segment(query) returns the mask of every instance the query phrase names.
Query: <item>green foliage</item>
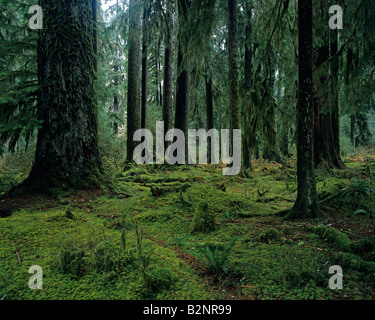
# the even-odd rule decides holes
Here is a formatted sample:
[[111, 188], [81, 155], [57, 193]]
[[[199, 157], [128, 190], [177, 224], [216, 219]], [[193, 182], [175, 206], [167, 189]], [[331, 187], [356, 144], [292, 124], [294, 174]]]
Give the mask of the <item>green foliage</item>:
[[231, 209], [226, 211], [223, 214], [223, 216], [224, 220], [228, 221], [232, 221], [238, 217], [238, 213], [234, 211]]
[[189, 252], [206, 264], [207, 270], [215, 274], [220, 278], [228, 272], [229, 270], [228, 258], [235, 244], [239, 237], [233, 237], [230, 241], [226, 243], [223, 247], [218, 244], [213, 244], [207, 243], [202, 247], [198, 246], [198, 252], [193, 251], [189, 249]]
[[4, 276], [2, 275], [0, 275], [0, 300], [5, 300], [7, 295], [7, 292], [8, 282]]
[[193, 220], [193, 233], [209, 233], [215, 230], [216, 228], [215, 216], [214, 213], [209, 210], [209, 207], [207, 202], [200, 202], [197, 206], [195, 214]]
[[328, 228], [323, 235], [323, 238], [330, 243], [331, 243], [337, 248], [344, 251], [348, 251], [350, 249], [351, 241], [346, 234], [334, 228]]
[[370, 236], [359, 241], [352, 243], [351, 246], [350, 251], [355, 254], [356, 254], [362, 257], [363, 259], [368, 260], [375, 262], [375, 236]]
[[139, 229], [137, 225], [136, 230], [137, 241], [136, 250], [136, 256], [138, 267], [141, 273], [142, 277], [143, 283], [147, 289], [151, 290], [151, 281], [150, 276], [148, 270], [148, 268], [150, 264], [151, 258], [154, 252], [153, 248], [146, 251], [143, 245], [143, 239], [144, 235], [143, 233], [143, 229]]
[[72, 219], [70, 220], [74, 219], [74, 218], [71, 207], [69, 206], [67, 206], [65, 210], [65, 215], [67, 219]]
[[319, 262], [318, 255], [316, 254], [312, 255], [309, 260], [302, 259], [303, 251], [299, 248], [293, 250], [288, 250], [285, 259], [285, 263], [284, 270], [282, 275], [284, 286], [291, 288], [301, 288], [312, 284], [320, 286], [326, 286], [328, 282], [328, 278], [327, 275]]
[[85, 271], [85, 261], [84, 263], [85, 252], [80, 248], [69, 245], [62, 249], [58, 257], [57, 266], [60, 271], [64, 273], [68, 273], [79, 277], [83, 275]]
[[341, 265], [343, 268], [347, 268], [349, 270], [356, 270], [361, 272], [365, 275], [366, 279], [368, 276], [373, 277], [375, 277], [375, 263], [373, 262], [366, 261], [362, 259], [358, 256], [354, 254], [345, 252], [340, 252], [335, 255], [335, 258], [337, 262], [337, 264]]
[[361, 209], [359, 209], [354, 212], [353, 211], [353, 216], [358, 216], [362, 215], [367, 216], [371, 218], [375, 218], [375, 210], [372, 210], [368, 211]]
[[125, 251], [126, 249], [126, 229], [123, 229], [123, 231], [121, 233], [120, 241], [121, 249]]
[[149, 275], [149, 279], [151, 287], [152, 292], [156, 293], [165, 290], [170, 290], [172, 286], [176, 283], [177, 279], [176, 278], [168, 268], [153, 268], [150, 273]]
[[259, 238], [260, 241], [266, 243], [270, 243], [274, 241], [279, 241], [280, 239], [281, 238], [279, 233], [278, 230], [274, 229], [275, 228], [271, 228], [267, 230], [260, 235]]
[[321, 181], [317, 182], [317, 189], [318, 195], [320, 199], [324, 199], [330, 196], [336, 195], [346, 187], [348, 187], [349, 183], [346, 179], [340, 179], [333, 177], [324, 177], [323, 181]]
[[371, 196], [374, 191], [371, 187], [370, 182], [369, 180], [361, 180], [359, 181], [353, 177], [351, 185], [347, 188], [341, 193], [340, 198], [343, 199], [353, 198], [360, 199], [364, 197], [371, 197]]
[[27, 26], [28, 9], [31, 5], [36, 4], [29, 1], [0, 1], [0, 36], [0, 125], [0, 155], [4, 151], [3, 146], [8, 143], [7, 147], [10, 151], [15, 152], [18, 142], [29, 144], [35, 130], [41, 122], [37, 120], [36, 109], [36, 101], [38, 88], [37, 83], [36, 53], [38, 36], [36, 32], [29, 30]]

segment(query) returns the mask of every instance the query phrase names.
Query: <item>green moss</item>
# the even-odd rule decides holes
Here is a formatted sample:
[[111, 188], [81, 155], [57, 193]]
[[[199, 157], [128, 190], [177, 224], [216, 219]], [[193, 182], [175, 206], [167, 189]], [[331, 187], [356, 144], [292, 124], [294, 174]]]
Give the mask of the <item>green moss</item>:
[[350, 251], [360, 256], [366, 260], [369, 260], [375, 262], [375, 236], [371, 236], [369, 237], [361, 240], [357, 242], [351, 244]]
[[330, 196], [337, 194], [344, 189], [349, 186], [350, 182], [346, 179], [342, 179], [333, 177], [328, 177], [330, 178], [325, 178], [323, 181], [317, 182], [317, 189], [318, 195], [320, 199], [324, 199]]
[[193, 220], [193, 225], [192, 232], [195, 233], [209, 233], [215, 230], [216, 228], [215, 216], [214, 213], [209, 210], [209, 207], [207, 202], [200, 202], [197, 206], [195, 214]]
[[[353, 242], [349, 238], [360, 238], [353, 228], [347, 235], [336, 229], [318, 226], [306, 227], [316, 222], [332, 223], [329, 216], [317, 221], [285, 223], [273, 213], [292, 205], [295, 198], [295, 188], [285, 188], [286, 183], [294, 185], [294, 177], [285, 176], [280, 172], [281, 179], [275, 184], [273, 175], [255, 169], [250, 178], [223, 177], [221, 170], [214, 166], [194, 167], [181, 167], [133, 166], [134, 176], [113, 175], [118, 188], [86, 202], [70, 195], [65, 197], [69, 202], [57, 202], [56, 208], [45, 200], [37, 202], [0, 220], [0, 276], [4, 275], [8, 285], [6, 289], [0, 289], [0, 294], [6, 290], [8, 299], [91, 299], [134, 300], [138, 299], [167, 300], [219, 300], [232, 299], [232, 291], [247, 299], [273, 299], [277, 300], [298, 299], [339, 299], [359, 297], [373, 299], [373, 292], [366, 289], [371, 276], [374, 239], [370, 237]], [[212, 274], [202, 276], [203, 264], [195, 264], [187, 251], [205, 248], [221, 253], [228, 242], [234, 235], [242, 238], [236, 242], [226, 260], [231, 272], [224, 275], [220, 286], [224, 289], [219, 291], [210, 282]], [[149, 282], [148, 288], [142, 279], [136, 252], [137, 240], [134, 228], [135, 223], [144, 230], [143, 247], [154, 250], [146, 270]], [[347, 284], [342, 292], [332, 292], [327, 286], [329, 278], [327, 262], [344, 266]], [[44, 289], [34, 293], [25, 286], [30, 276], [26, 270], [29, 263], [43, 266], [44, 276]], [[177, 186], [187, 182], [192, 186], [183, 193], [183, 199], [191, 205], [184, 205], [178, 192], [169, 192], [160, 197], [153, 197], [149, 187], [158, 181], [164, 186]], [[57, 266], [59, 253], [69, 247], [74, 248], [73, 258], [81, 268], [81, 272], [62, 272]], [[351, 217], [361, 230], [372, 230], [373, 221], [361, 217]], [[74, 220], [67, 219], [64, 208], [69, 203], [74, 211]], [[262, 183], [269, 192], [256, 202]], [[205, 232], [191, 232], [199, 220]], [[15, 251], [18, 246], [23, 264], [18, 264]], [[341, 258], [336, 254], [346, 248], [348, 256]], [[226, 184], [226, 193], [218, 189], [217, 184]], [[233, 215], [224, 216], [229, 209]], [[371, 210], [372, 203], [368, 201], [367, 205]], [[343, 214], [343, 224], [348, 221]], [[194, 219], [200, 215], [205, 219]], [[141, 179], [132, 179], [138, 175]], [[79, 252], [84, 254], [81, 260]], [[261, 235], [259, 229], [265, 230]]]
[[142, 213], [133, 217], [132, 220], [134, 223], [138, 223], [142, 222], [145, 223], [164, 222], [171, 220], [174, 216], [172, 212], [157, 212], [151, 211], [153, 212], [148, 212]]
[[84, 258], [85, 254], [83, 250], [79, 248], [69, 246], [69, 247], [62, 249], [58, 258], [57, 264], [57, 268], [62, 272], [71, 274], [77, 276], [82, 276], [85, 270]]
[[337, 248], [342, 251], [346, 251], [350, 250], [351, 242], [351, 241], [346, 234], [334, 228], [330, 228], [328, 229], [327, 229], [324, 236], [325, 240], [331, 243]]
[[354, 254], [341, 252], [335, 255], [335, 258], [337, 262], [340, 266], [345, 267], [350, 270], [356, 270], [373, 277], [375, 276], [375, 263], [373, 262], [366, 261], [362, 259], [358, 256]]
[[278, 230], [274, 229], [275, 228], [271, 228], [263, 232], [259, 237], [259, 239], [261, 242], [268, 243], [275, 241], [279, 241], [280, 239], [281, 238], [279, 233]]

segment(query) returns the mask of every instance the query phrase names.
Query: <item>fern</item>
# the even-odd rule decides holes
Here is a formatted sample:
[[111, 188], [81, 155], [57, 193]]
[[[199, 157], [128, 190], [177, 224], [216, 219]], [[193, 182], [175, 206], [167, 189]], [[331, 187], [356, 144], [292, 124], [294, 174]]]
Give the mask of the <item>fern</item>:
[[352, 184], [341, 193], [340, 198], [343, 199], [347, 199], [351, 197], [359, 198], [366, 197], [371, 197], [374, 190], [371, 188], [370, 183], [368, 180], [363, 180], [359, 181], [354, 178], [352, 180]]
[[206, 243], [203, 247], [198, 246], [198, 252], [196, 252], [191, 250], [187, 251], [206, 264], [208, 271], [215, 274], [220, 278], [226, 273], [227, 273], [229, 269], [228, 260], [229, 255], [234, 246], [236, 241], [240, 237], [233, 237], [229, 242], [225, 244], [225, 246], [221, 249], [219, 244], [214, 245]]

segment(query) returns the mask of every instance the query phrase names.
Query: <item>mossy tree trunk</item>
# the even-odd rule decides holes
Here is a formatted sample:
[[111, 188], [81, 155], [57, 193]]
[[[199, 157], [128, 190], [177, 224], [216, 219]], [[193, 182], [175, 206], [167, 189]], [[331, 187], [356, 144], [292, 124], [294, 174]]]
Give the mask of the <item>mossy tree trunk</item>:
[[253, 144], [255, 137], [255, 126], [251, 126], [251, 119], [254, 114], [251, 97], [252, 77], [253, 50], [252, 49], [253, 46], [252, 41], [252, 1], [245, 4], [246, 16], [245, 51], [245, 56], [244, 81], [242, 99], [243, 97], [243, 113], [242, 115], [244, 126], [242, 153], [243, 155], [242, 162], [243, 160], [243, 168], [252, 168], [251, 160], [252, 156], [251, 147]]
[[190, 68], [189, 59], [187, 55], [187, 51], [189, 36], [184, 28], [184, 27], [188, 21], [188, 13], [190, 8], [191, 2], [190, 0], [178, 0], [178, 15], [180, 27], [178, 42], [178, 56], [177, 67], [178, 73], [177, 77], [176, 94], [175, 123], [175, 128], [183, 131], [186, 137], [188, 136], [189, 114], [189, 94]]
[[141, 127], [141, 110], [140, 106], [141, 90], [141, 28], [141, 6], [139, 1], [135, 0], [130, 0], [129, 5], [129, 11], [130, 19], [129, 17], [128, 60], [128, 92], [127, 97], [128, 101], [127, 112], [127, 162], [131, 162], [133, 159], [133, 154], [138, 142], [133, 142], [134, 133]]
[[97, 0], [92, 0], [92, 9], [93, 27], [93, 38], [94, 56], [94, 69], [96, 73], [98, 70], [98, 59], [97, 61], [98, 50], [97, 23]]
[[277, 142], [276, 119], [276, 107], [277, 109], [276, 101], [273, 94], [275, 81], [275, 72], [272, 68], [270, 75], [270, 82], [264, 81], [263, 83], [264, 97], [263, 102], [264, 100], [265, 109], [261, 111], [262, 117], [262, 123], [261, 130], [263, 141], [263, 159], [269, 161], [282, 162], [279, 147]]
[[173, 5], [171, 0], [169, 0], [167, 4], [167, 16], [168, 20], [165, 44], [164, 59], [164, 70], [163, 103], [163, 117], [165, 134], [169, 129], [172, 129], [173, 123], [172, 125], [173, 95], [173, 63], [174, 41], [174, 26]]
[[[314, 160], [315, 166], [326, 165], [332, 168], [337, 168], [341, 169], [345, 168], [340, 156], [339, 121], [338, 88], [338, 62], [337, 58], [333, 59], [329, 64], [328, 60], [337, 53], [337, 33], [331, 32], [331, 40], [328, 28], [324, 28], [321, 37], [324, 43], [314, 49], [314, 91], [315, 101]], [[327, 0], [320, 0], [315, 7], [316, 19], [319, 27], [324, 24], [328, 17]]]
[[147, 1], [144, 5], [143, 19], [142, 26], [142, 91], [141, 96], [142, 94], [141, 101], [141, 128], [145, 129], [147, 121], [147, 112], [148, 90], [147, 86], [148, 76], [148, 44], [149, 40], [148, 29], [148, 20], [150, 8], [149, 9]]
[[[213, 94], [213, 90], [212, 77], [210, 74], [206, 74], [205, 77], [206, 98], [206, 105], [207, 121], [206, 126], [208, 131], [212, 129], [214, 129], [214, 115]], [[210, 138], [208, 144], [208, 161], [211, 162], [212, 149], [211, 149], [214, 145]]]
[[[115, 53], [115, 61], [113, 69], [115, 75], [113, 80], [114, 82], [114, 92], [112, 112], [113, 112], [112, 117], [112, 123], [111, 123], [114, 134], [117, 135], [119, 131], [119, 119], [118, 115], [120, 108], [119, 88], [120, 82], [119, 71], [121, 70], [120, 63], [120, 51], [118, 45], [120, 42], [120, 37], [118, 34], [117, 37], [116, 43], [114, 47]], [[119, 1], [117, 0], [116, 5], [116, 10], [118, 16], [119, 14], [120, 5], [119, 7]]]
[[313, 27], [312, 0], [298, 0], [298, 19], [299, 41], [299, 73], [297, 115], [297, 169], [298, 191], [296, 203], [287, 216], [288, 219], [317, 218], [320, 214], [316, 186], [315, 174], [313, 157], [314, 151], [314, 122], [313, 89]]
[[[337, 56], [331, 60], [330, 67], [331, 79], [330, 83], [331, 89], [330, 105], [332, 125], [332, 149], [333, 155], [331, 156], [334, 167], [342, 169], [345, 169], [346, 167], [341, 157], [340, 136], [340, 117], [339, 94], [339, 61]], [[330, 54], [333, 58], [338, 52], [338, 30], [331, 30], [330, 49]]]
[[40, 0], [39, 4], [44, 10], [44, 26], [40, 33], [38, 48], [38, 79], [39, 83], [38, 106], [38, 118], [42, 121], [42, 125], [38, 132], [38, 138], [34, 164], [28, 179], [21, 185], [33, 191], [47, 192], [52, 188], [74, 188], [78, 189], [96, 186], [96, 178], [100, 170], [100, 162], [98, 150], [98, 139], [97, 130], [98, 126], [97, 113], [95, 102], [94, 81], [95, 54], [93, 20], [93, 2], [89, 0], [74, 1], [46, 0]]
[[[228, 55], [229, 77], [229, 100], [230, 122], [230, 132], [233, 132], [233, 130], [241, 128], [240, 121], [239, 96], [239, 74], [238, 67], [239, 63], [238, 54], [237, 10], [237, 0], [228, 0]], [[233, 136], [232, 133], [230, 136], [231, 146], [233, 142]]]

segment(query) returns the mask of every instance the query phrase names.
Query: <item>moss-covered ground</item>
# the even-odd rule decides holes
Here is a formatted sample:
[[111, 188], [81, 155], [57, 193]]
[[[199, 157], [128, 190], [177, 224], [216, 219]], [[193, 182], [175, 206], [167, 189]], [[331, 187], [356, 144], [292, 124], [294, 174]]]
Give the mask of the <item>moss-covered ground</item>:
[[[254, 170], [234, 177], [224, 177], [219, 166], [184, 166], [180, 167], [134, 166], [123, 172], [114, 170], [112, 187], [108, 189], [56, 195], [52, 197], [27, 195], [1, 200], [0, 208], [0, 299], [96, 299], [127, 300], [150, 299], [156, 300], [265, 299], [279, 300], [292, 299], [375, 299], [375, 206], [372, 196], [372, 159], [346, 159], [347, 170], [337, 171], [321, 169], [317, 171], [317, 185], [324, 215], [316, 220], [286, 221], [282, 213], [291, 208], [296, 198], [296, 167], [293, 160], [281, 165], [259, 161], [254, 163]], [[340, 265], [344, 272], [344, 289], [332, 291], [328, 285], [330, 277], [329, 266]], [[29, 285], [29, 267], [39, 265], [43, 270], [43, 290], [30, 290]], [[200, 222], [205, 228], [196, 227]]]

